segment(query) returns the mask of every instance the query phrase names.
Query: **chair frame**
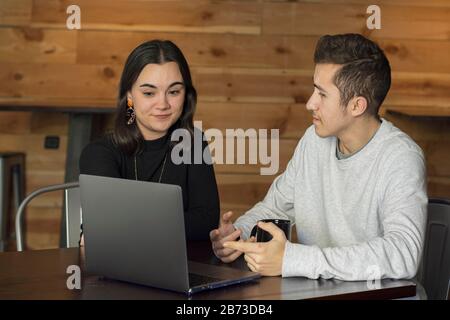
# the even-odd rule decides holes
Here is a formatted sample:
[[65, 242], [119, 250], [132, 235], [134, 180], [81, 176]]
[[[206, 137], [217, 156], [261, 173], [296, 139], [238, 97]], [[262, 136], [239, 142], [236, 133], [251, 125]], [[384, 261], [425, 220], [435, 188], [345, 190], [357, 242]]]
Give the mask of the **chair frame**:
[[[428, 230], [430, 222], [430, 217], [428, 212], [428, 215], [426, 229], [425, 241], [423, 250], [424, 250], [420, 267], [418, 271], [417, 278], [419, 282], [423, 285], [425, 289], [427, 289], [425, 286], [426, 271], [428, 270], [428, 264], [426, 260], [427, 258], [426, 254], [427, 254], [429, 244], [427, 243], [429, 237]], [[435, 204], [442, 205], [450, 206], [450, 200], [442, 198], [429, 198], [428, 203], [428, 211], [430, 206]], [[446, 295], [447, 297], [441, 295], [441, 299], [448, 299], [449, 292], [450, 286], [450, 279], [444, 280], [445, 282], [449, 281], [448, 287]], [[427, 292], [427, 297], [433, 299], [433, 292]]]
[[[23, 240], [22, 229], [24, 214], [25, 209], [29, 202], [37, 196], [41, 194], [54, 191], [65, 190], [79, 187], [79, 182], [71, 182], [68, 183], [53, 185], [41, 188], [34, 191], [25, 198], [20, 205], [17, 212], [15, 219], [15, 226], [17, 246], [17, 251], [23, 251]], [[67, 206], [66, 209], [67, 211]]]

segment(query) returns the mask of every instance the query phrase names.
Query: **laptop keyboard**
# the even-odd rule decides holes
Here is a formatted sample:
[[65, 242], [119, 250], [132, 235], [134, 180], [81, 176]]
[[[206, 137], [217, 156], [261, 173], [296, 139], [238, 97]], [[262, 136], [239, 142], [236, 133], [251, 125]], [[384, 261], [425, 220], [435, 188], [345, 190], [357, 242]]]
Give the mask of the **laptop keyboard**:
[[192, 273], [189, 273], [189, 284], [191, 287], [196, 286], [198, 286], [210, 283], [221, 281], [222, 279], [215, 278], [201, 275]]

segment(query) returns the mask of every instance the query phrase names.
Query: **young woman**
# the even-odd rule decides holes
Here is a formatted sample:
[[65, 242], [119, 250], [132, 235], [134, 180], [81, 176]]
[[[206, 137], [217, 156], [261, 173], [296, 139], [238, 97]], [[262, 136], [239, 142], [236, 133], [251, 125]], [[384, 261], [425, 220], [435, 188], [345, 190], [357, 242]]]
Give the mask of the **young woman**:
[[[153, 40], [144, 43], [135, 48], [128, 57], [121, 77], [115, 126], [113, 132], [90, 144], [84, 149], [80, 158], [80, 173], [87, 174], [179, 185], [182, 189], [187, 240], [208, 240], [210, 231], [217, 226], [219, 219], [219, 199], [213, 166], [205, 162], [202, 157], [201, 163], [189, 161], [180, 164], [172, 159], [171, 152], [177, 142], [172, 141], [171, 136], [176, 129], [184, 129], [193, 139], [194, 135], [193, 117], [196, 105], [196, 91], [192, 83], [189, 67], [180, 49], [170, 41]], [[209, 155], [207, 143], [203, 142], [202, 151]], [[194, 152], [190, 151], [194, 161]]]

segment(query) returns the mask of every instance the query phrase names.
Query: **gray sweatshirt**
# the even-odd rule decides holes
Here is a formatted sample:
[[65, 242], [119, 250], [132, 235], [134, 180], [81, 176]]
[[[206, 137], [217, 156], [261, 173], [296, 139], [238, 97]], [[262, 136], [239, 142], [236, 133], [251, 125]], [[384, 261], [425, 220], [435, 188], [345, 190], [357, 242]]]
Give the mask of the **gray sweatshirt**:
[[412, 278], [416, 274], [422, 253], [425, 229], [427, 200], [425, 163], [422, 151], [412, 139], [383, 118], [382, 123], [373, 138], [360, 150], [348, 158], [339, 160], [336, 156], [337, 137], [320, 138], [316, 135], [314, 126], [309, 127], [300, 141], [284, 173], [275, 179], [264, 199], [239, 218], [234, 225], [242, 230], [244, 239], [248, 238], [252, 228], [258, 220], [268, 218], [284, 218], [295, 222], [299, 243], [286, 242], [282, 268], [282, 277], [301, 276], [316, 279], [320, 277], [347, 280], [364, 280], [382, 278]]

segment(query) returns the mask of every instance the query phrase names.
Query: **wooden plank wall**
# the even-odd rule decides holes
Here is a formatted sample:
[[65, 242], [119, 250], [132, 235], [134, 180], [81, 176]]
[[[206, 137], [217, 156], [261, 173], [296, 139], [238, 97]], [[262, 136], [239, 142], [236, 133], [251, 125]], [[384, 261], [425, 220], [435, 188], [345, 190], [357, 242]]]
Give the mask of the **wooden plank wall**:
[[[236, 1], [206, 0], [197, 1], [173, 0], [168, 1], [138, 0], [123, 1], [93, 0], [1, 0], [0, 5], [0, 100], [23, 106], [39, 102], [57, 107], [66, 105], [113, 106], [121, 70], [128, 53], [141, 42], [156, 38], [171, 39], [180, 46], [192, 68], [194, 82], [199, 93], [197, 120], [203, 120], [203, 128], [257, 128], [280, 128], [280, 174], [292, 154], [297, 142], [311, 122], [305, 103], [312, 91], [311, 79], [313, 72], [312, 54], [318, 37], [328, 33], [358, 32], [378, 41], [389, 57], [393, 71], [393, 84], [385, 106], [444, 108], [450, 107], [450, 2], [446, 0], [423, 1], [419, 0], [366, 1], [360, 0], [271, 1], [255, 0]], [[27, 192], [44, 185], [63, 182], [68, 120], [67, 114], [34, 112], [0, 112], [0, 151], [25, 151], [27, 155]], [[413, 137], [424, 149], [428, 163], [429, 195], [450, 197], [450, 118], [409, 117], [397, 114], [384, 114], [387, 118]], [[216, 165], [222, 210], [234, 209], [239, 215], [263, 197], [274, 176], [259, 176], [260, 165]], [[59, 218], [62, 195], [55, 194], [34, 201], [28, 213], [28, 247], [45, 248], [58, 246]], [[369, 31], [366, 26], [366, 9], [373, 3], [381, 7], [382, 29]], [[66, 30], [66, 7], [75, 3], [81, 7], [81, 30]], [[59, 134], [62, 143], [58, 150], [43, 150], [44, 135]]]
[[[63, 182], [66, 156], [65, 152], [67, 144], [67, 133], [68, 119], [66, 115], [60, 113], [46, 112], [39, 113], [0, 111], [0, 150], [26, 153], [26, 195], [40, 187]], [[55, 192], [40, 196], [31, 202], [26, 216], [27, 238], [31, 248], [46, 248], [50, 246], [57, 246], [59, 242], [59, 227], [62, 201], [63, 197], [62, 192]], [[60, 148], [56, 150], [44, 148], [44, 140], [46, 135], [56, 135], [60, 137]]]

